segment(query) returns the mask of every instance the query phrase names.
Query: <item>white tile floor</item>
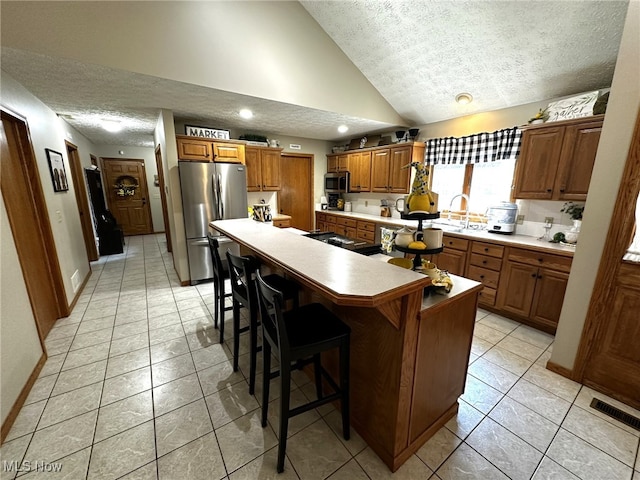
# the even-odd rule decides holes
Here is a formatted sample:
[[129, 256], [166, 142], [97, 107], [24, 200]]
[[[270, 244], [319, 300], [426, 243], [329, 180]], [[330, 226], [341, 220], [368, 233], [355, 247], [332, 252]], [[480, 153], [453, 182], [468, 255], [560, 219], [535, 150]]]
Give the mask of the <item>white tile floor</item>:
[[[339, 414], [329, 405], [291, 420], [285, 473], [275, 474], [277, 404], [270, 408], [270, 426], [262, 430], [259, 419], [260, 391], [250, 397], [246, 380], [248, 360], [246, 353], [241, 359], [241, 373], [231, 371], [229, 344], [217, 344], [218, 332], [212, 328], [212, 284], [180, 288], [162, 235], [127, 238], [126, 254], [105, 257], [92, 265], [93, 273], [71, 316], [59, 321], [46, 340], [49, 358], [2, 448], [2, 480], [16, 477], [15, 466], [24, 460], [41, 471], [22, 472], [17, 476], [74, 479], [265, 479], [437, 479], [549, 479], [640, 480], [639, 432], [588, 408], [593, 395], [611, 400], [545, 369], [554, 338], [510, 320], [479, 310], [466, 389], [461, 399], [459, 413], [393, 475], [355, 432], [349, 442], [342, 440]], [[291, 402], [303, 402], [315, 391], [304, 375], [297, 375]], [[58, 465], [63, 469], [56, 473], [42, 471]], [[622, 405], [632, 415], [640, 413]]]

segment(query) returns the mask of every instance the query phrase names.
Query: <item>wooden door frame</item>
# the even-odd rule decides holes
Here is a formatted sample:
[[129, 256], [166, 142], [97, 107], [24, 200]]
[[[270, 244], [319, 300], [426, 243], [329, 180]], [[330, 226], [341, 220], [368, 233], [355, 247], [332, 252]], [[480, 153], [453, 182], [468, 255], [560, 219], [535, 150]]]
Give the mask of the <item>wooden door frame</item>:
[[[147, 234], [153, 234], [153, 220], [150, 203], [150, 199], [146, 171], [145, 158], [128, 158], [106, 157], [100, 157], [100, 164], [105, 175], [105, 180], [107, 175], [105, 164], [108, 160], [136, 162], [142, 163], [144, 172], [143, 175], [145, 194], [145, 210], [149, 220], [150, 230]], [[110, 199], [112, 198], [109, 193], [106, 194], [107, 206], [110, 211], [113, 211]], [[107, 188], [111, 188], [108, 185]]]
[[310, 216], [311, 226], [312, 230], [315, 226], [315, 220], [314, 195], [315, 165], [315, 158], [314, 154], [307, 153], [287, 152], [281, 152], [281, 157], [291, 157], [304, 158], [308, 160], [310, 167], [309, 190], [311, 194], [311, 198], [309, 214]]
[[68, 157], [74, 188], [75, 196], [79, 214], [83, 237], [89, 262], [99, 260], [99, 255], [96, 245], [94, 228], [91, 219], [91, 210], [89, 205], [87, 191], [85, 185], [84, 171], [80, 160], [77, 146], [65, 140]]
[[[640, 190], [640, 110], [636, 118], [635, 127], [626, 163], [613, 212], [597, 275], [599, 285], [615, 285], [615, 281], [622, 259], [628, 248], [634, 233], [636, 200]], [[596, 288], [592, 294], [578, 350], [572, 371], [564, 372], [566, 376], [582, 383], [588, 363], [597, 346], [596, 340], [602, 333], [608, 312], [607, 308], [613, 293], [611, 288]]]
[[164, 171], [163, 167], [161, 150], [161, 146], [159, 143], [154, 151], [155, 155], [158, 178], [161, 200], [165, 234], [168, 252], [172, 252], [172, 248], [168, 210], [165, 191]]
[[[29, 128], [26, 119], [2, 106], [0, 112], [3, 118], [7, 119], [16, 130], [16, 135], [20, 143], [21, 156], [19, 160], [30, 188], [30, 197], [38, 217], [27, 220], [37, 223], [43, 242], [43, 247], [50, 274], [50, 283], [56, 300], [57, 318], [67, 317], [71, 310], [67, 300], [60, 265], [45, 198], [41, 182], [35, 153], [33, 149]], [[16, 233], [15, 224], [26, 220], [22, 218], [16, 218], [12, 213], [12, 209], [7, 208], [7, 214], [19, 259], [21, 263], [31, 261], [32, 256], [29, 251], [25, 250], [24, 244]], [[12, 206], [19, 210], [20, 205], [16, 205], [12, 197], [3, 196], [5, 207]], [[36, 318], [36, 326], [44, 352], [44, 336]], [[30, 302], [32, 303], [34, 296], [30, 289], [30, 282], [25, 282]], [[25, 270], [22, 266], [22, 276], [26, 275]]]

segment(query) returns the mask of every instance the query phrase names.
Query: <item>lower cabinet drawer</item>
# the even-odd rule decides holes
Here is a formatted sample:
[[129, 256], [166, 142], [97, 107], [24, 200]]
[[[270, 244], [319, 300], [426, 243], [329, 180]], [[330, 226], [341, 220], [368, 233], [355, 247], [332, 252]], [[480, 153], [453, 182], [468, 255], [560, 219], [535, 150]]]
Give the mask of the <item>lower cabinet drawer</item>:
[[375, 240], [375, 232], [358, 229], [357, 232], [357, 238], [360, 239], [372, 242], [376, 241]]
[[336, 217], [332, 215], [327, 215], [326, 218], [326, 222], [330, 224], [335, 224], [336, 222]]
[[290, 227], [290, 219], [282, 219], [278, 220], [274, 220], [273, 222], [273, 226], [281, 228], [286, 228]]
[[447, 235], [444, 235], [443, 242], [444, 247], [446, 247], [457, 250], [461, 250], [466, 251], [468, 247], [469, 240], [459, 238]]
[[502, 264], [502, 260], [499, 258], [489, 256], [476, 253], [471, 253], [470, 264], [478, 267], [492, 269], [490, 270], [500, 271]]
[[359, 221], [357, 223], [357, 227], [359, 231], [364, 230], [368, 231], [369, 232], [375, 232], [376, 227], [375, 223]]
[[337, 223], [338, 225], [342, 225], [356, 229], [357, 225], [357, 221], [353, 219], [350, 219], [342, 217], [338, 217], [337, 219]]
[[467, 277], [473, 280], [480, 282], [484, 285], [488, 287], [496, 289], [498, 286], [499, 277], [500, 273], [496, 271], [490, 270], [472, 265], [470, 265], [468, 269]]
[[479, 303], [484, 305], [495, 306], [497, 290], [492, 288], [486, 287], [485, 286], [479, 294]]

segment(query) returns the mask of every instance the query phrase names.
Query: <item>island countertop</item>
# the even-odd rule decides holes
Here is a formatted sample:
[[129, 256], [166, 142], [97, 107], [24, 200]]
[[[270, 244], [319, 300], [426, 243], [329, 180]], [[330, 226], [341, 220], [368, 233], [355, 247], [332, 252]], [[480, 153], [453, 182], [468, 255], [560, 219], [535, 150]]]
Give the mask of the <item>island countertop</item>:
[[378, 260], [309, 238], [276, 228], [269, 224], [246, 219], [211, 221], [210, 226], [242, 245], [248, 246], [252, 250], [279, 266], [299, 280], [320, 290], [336, 304], [343, 305], [376, 306], [390, 299], [413, 291], [421, 290], [430, 285], [430, 279], [424, 275], [382, 262]]

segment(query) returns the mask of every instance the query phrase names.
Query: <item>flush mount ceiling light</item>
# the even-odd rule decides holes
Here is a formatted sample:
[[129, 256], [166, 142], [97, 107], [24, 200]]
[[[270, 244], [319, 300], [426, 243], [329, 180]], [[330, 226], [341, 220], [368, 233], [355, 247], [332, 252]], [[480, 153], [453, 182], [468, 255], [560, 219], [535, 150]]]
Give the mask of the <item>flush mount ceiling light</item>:
[[121, 131], [123, 127], [120, 121], [103, 119], [102, 121], [101, 119], [101, 126], [106, 130], [113, 133]]
[[473, 99], [472, 95], [468, 93], [461, 93], [457, 95], [456, 95], [455, 99], [458, 104], [465, 105], [471, 103]]
[[253, 116], [253, 114], [251, 110], [247, 109], [241, 109], [239, 113], [240, 116], [245, 119], [251, 119]]
[[344, 125], [340, 125], [338, 128], [338, 132], [340, 133], [344, 133], [348, 131], [348, 126]]

